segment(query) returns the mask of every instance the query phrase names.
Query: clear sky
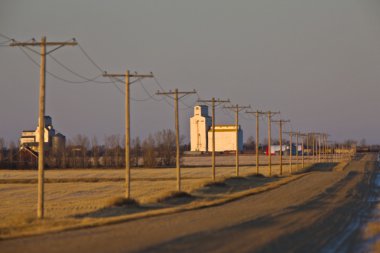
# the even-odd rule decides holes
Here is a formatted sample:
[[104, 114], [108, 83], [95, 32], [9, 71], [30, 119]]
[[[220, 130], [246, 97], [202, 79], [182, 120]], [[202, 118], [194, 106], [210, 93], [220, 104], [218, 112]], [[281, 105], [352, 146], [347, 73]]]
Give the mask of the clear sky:
[[[133, 1], [121, 0], [0, 0], [0, 33], [21, 41], [46, 35], [49, 41], [64, 41], [75, 37], [82, 47], [101, 68], [110, 72], [124, 72], [126, 68], [144, 73], [153, 71], [159, 83], [166, 89], [197, 90], [201, 98], [207, 99], [211, 97], [230, 98], [232, 102], [244, 105], [250, 104], [254, 110], [281, 110], [283, 119], [290, 119], [293, 130], [327, 132], [335, 140], [366, 138], [368, 143], [380, 143], [378, 110], [380, 105], [380, 2], [376, 0], [195, 0], [137, 0]], [[70, 138], [79, 133], [91, 136], [96, 135], [101, 140], [105, 134], [123, 134], [124, 124], [124, 96], [111, 84], [86, 83], [74, 85], [47, 75], [47, 114], [52, 116], [55, 128]], [[0, 46], [0, 137], [16, 141], [23, 129], [34, 129], [37, 123], [39, 70], [20, 49]], [[173, 108], [164, 101], [132, 101], [132, 134], [143, 138], [149, 134], [165, 128], [174, 128]], [[93, 77], [100, 74], [99, 70], [83, 55], [79, 47], [64, 47], [52, 54], [56, 59], [85, 77]], [[67, 80], [84, 81], [48, 58], [47, 68], [52, 73]], [[181, 104], [181, 132], [188, 137], [189, 121], [192, 110]], [[247, 115], [241, 117], [245, 138], [254, 134], [254, 121]], [[131, 88], [133, 97], [137, 99], [149, 98], [139, 83], [135, 83]], [[217, 123], [233, 123], [233, 114], [217, 110]], [[144, 87], [152, 94], [159, 88], [153, 80], [143, 80]], [[190, 96], [183, 101], [192, 106], [198, 97]], [[31, 52], [27, 51], [38, 63], [39, 57]], [[110, 81], [100, 77], [97, 81]], [[260, 124], [265, 127], [266, 121]]]

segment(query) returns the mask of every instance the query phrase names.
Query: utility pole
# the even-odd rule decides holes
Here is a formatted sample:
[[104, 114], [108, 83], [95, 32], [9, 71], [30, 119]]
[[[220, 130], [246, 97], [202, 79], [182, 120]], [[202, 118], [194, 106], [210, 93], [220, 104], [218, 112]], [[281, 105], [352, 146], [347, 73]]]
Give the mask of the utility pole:
[[313, 149], [312, 153], [313, 153], [313, 163], [320, 162], [320, 133], [313, 132], [312, 134], [311, 132], [312, 137], [312, 141]]
[[323, 136], [324, 146], [324, 158], [326, 161], [327, 162], [329, 161], [329, 157], [328, 150], [329, 146], [328, 141], [328, 136], [329, 136], [326, 132]]
[[174, 99], [175, 103], [175, 119], [176, 139], [176, 163], [177, 183], [177, 191], [181, 191], [181, 181], [180, 160], [180, 153], [179, 132], [179, 114], [178, 101], [182, 98], [188, 95], [192, 94], [196, 94], [195, 90], [188, 92], [180, 91], [179, 92], [177, 88], [173, 91], [169, 90], [168, 92], [162, 92], [158, 91], [157, 90], [156, 95], [164, 95], [169, 97], [170, 98]]
[[304, 140], [306, 136], [307, 140], [309, 138], [309, 134], [304, 134], [298, 133], [298, 134], [301, 138], [302, 145], [301, 149], [302, 161], [302, 169], [304, 169], [305, 162], [304, 161]]
[[236, 176], [239, 176], [239, 112], [245, 109], [252, 108], [249, 106], [240, 106], [237, 104], [235, 104], [237, 105], [224, 107], [225, 109], [229, 109], [235, 112], [235, 119], [236, 137], [236, 155], [235, 153], [236, 161]]
[[296, 139], [296, 162], [297, 166], [296, 164], [296, 168], [298, 171], [299, 163], [299, 154], [298, 150], [299, 142], [299, 134], [301, 134], [297, 131], [296, 133], [295, 131]]
[[310, 134], [312, 135], [312, 152], [313, 160], [314, 164], [316, 162], [315, 149], [316, 143], [315, 139], [315, 135], [314, 133]]
[[215, 111], [216, 103], [218, 103], [218, 105], [222, 103], [229, 103], [230, 101], [228, 98], [227, 100], [215, 99], [214, 97], [210, 100], [198, 100], [198, 102], [203, 103], [207, 103], [211, 102], [212, 108], [212, 179], [214, 182], [216, 178], [215, 159], [215, 117]]
[[308, 158], [310, 156], [309, 145], [309, 139], [310, 133], [306, 133], [308, 134], [305, 134], [306, 140], [306, 144], [307, 154]]
[[258, 110], [254, 111], [246, 111], [246, 113], [250, 114], [254, 114], [256, 118], [256, 143], [255, 147], [256, 165], [256, 174], [259, 175], [259, 116], [266, 113], [263, 112]]
[[145, 78], [153, 78], [153, 73], [148, 74], [144, 74], [132, 73], [128, 70], [123, 74], [110, 74], [106, 72], [102, 75], [105, 77], [115, 78], [122, 77], [125, 79], [125, 136], [125, 190], [126, 188], [125, 196], [126, 200], [131, 198], [131, 181], [130, 160], [130, 84], [131, 86], [130, 78], [136, 78], [140, 79]]
[[318, 161], [320, 164], [321, 160], [321, 134], [318, 134]]
[[282, 163], [282, 152], [283, 154], [282, 149], [282, 128], [284, 123], [290, 122], [290, 120], [275, 120], [271, 122], [275, 123], [279, 123], [279, 130], [280, 146], [280, 174], [281, 176], [283, 172]]
[[[297, 132], [293, 132], [292, 131], [288, 132], [284, 132], [284, 133], [289, 135], [290, 147], [289, 157], [290, 161], [289, 159], [290, 172], [291, 174], [293, 173], [292, 168], [292, 153], [293, 149], [292, 147], [293, 143], [292, 139], [293, 135], [296, 135], [297, 137], [297, 144], [295, 145], [298, 145], [298, 136]], [[298, 155], [297, 157], [297, 162], [298, 160]], [[297, 151], [297, 148], [296, 149]]]
[[[71, 42], [47, 42], [46, 37], [42, 37], [40, 42], [35, 41], [27, 42], [18, 42], [14, 41], [8, 46], [16, 47], [14, 46], [25, 47], [40, 55], [41, 59], [40, 68], [40, 77], [39, 100], [39, 116], [38, 125], [39, 129], [38, 136], [39, 141], [38, 150], [38, 195], [37, 212], [37, 216], [40, 220], [44, 218], [44, 160], [44, 146], [45, 138], [44, 140], [45, 118], [45, 106], [46, 98], [45, 94], [46, 90], [46, 56], [64, 46], [73, 46], [78, 45], [74, 38]], [[35, 46], [40, 47], [40, 54], [36, 51], [29, 48]], [[47, 46], [53, 46], [56, 47], [47, 52]]]
[[328, 136], [327, 132], [324, 136], [325, 146], [325, 158], [327, 161], [328, 162], [330, 161], [330, 157], [329, 153], [330, 147], [328, 139], [329, 134]]
[[268, 125], [268, 161], [269, 171], [269, 175], [270, 177], [272, 173], [271, 162], [271, 127], [272, 117], [277, 114], [280, 114], [280, 112], [276, 112], [268, 111], [264, 113], [267, 115]]

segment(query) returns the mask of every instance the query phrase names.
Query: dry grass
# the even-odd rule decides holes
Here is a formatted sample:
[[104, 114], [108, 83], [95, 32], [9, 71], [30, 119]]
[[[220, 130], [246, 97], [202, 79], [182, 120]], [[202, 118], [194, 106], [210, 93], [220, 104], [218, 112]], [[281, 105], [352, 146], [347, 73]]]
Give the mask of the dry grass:
[[[50, 170], [45, 172], [48, 183], [45, 187], [45, 207], [46, 219], [42, 222], [35, 219], [36, 209], [37, 186], [35, 183], [36, 171], [0, 171], [0, 179], [7, 183], [0, 183], [0, 198], [3, 202], [0, 206], [0, 236], [18, 235], [57, 229], [64, 227], [73, 227], [94, 224], [102, 224], [104, 217], [120, 217], [126, 215], [133, 217], [140, 217], [138, 213], [142, 211], [157, 214], [164, 211], [154, 210], [168, 206], [157, 206], [157, 200], [172, 206], [178, 204], [192, 206], [209, 200], [224, 199], [227, 195], [251, 188], [273, 183], [277, 186], [273, 178], [265, 178], [269, 172], [268, 167], [260, 167], [260, 173], [264, 176], [256, 176], [251, 173], [256, 171], [255, 167], [242, 166], [240, 170], [242, 178], [230, 181], [226, 180], [235, 174], [235, 167], [217, 167], [217, 182], [211, 182], [211, 168], [183, 168], [181, 173], [183, 178], [182, 183], [182, 190], [186, 193], [172, 193], [176, 187], [175, 168], [153, 169], [132, 169], [131, 195], [142, 207], [135, 206], [130, 201], [118, 196], [122, 196], [124, 192], [124, 170]], [[195, 192], [201, 188], [212, 188], [208, 192], [212, 198], [207, 195], [205, 199], [199, 198], [201, 192]], [[275, 175], [279, 173], [279, 166], [273, 166], [271, 172]], [[284, 171], [289, 175], [289, 166], [283, 166]]]
[[[372, 241], [372, 245], [370, 245], [371, 251], [374, 252], [380, 252], [380, 240], [378, 239], [380, 235], [380, 221], [372, 221], [367, 224], [364, 231], [364, 237], [365, 237], [367, 241]], [[379, 211], [380, 209], [380, 205], [378, 205], [377, 207]]]
[[366, 238], [370, 238], [380, 234], [380, 221], [369, 222], [365, 230], [365, 234]]

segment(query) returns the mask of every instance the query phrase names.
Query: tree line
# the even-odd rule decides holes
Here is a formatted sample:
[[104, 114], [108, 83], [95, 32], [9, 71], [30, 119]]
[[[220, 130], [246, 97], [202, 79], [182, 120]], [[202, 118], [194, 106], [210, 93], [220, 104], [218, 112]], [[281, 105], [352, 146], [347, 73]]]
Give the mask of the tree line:
[[[118, 135], [110, 135], [104, 137], [103, 144], [99, 144], [98, 138], [95, 136], [91, 138], [83, 134], [79, 134], [68, 140], [63, 150], [54, 150], [51, 148], [47, 149], [46, 156], [46, 166], [49, 168], [120, 168], [125, 167], [125, 138]], [[130, 162], [132, 166], [139, 167], [166, 167], [175, 165], [175, 154], [176, 150], [175, 139], [175, 132], [169, 129], [165, 129], [152, 134], [143, 140], [138, 137], [131, 140], [131, 149]], [[0, 168], [5, 169], [24, 169], [37, 168], [37, 158], [30, 152], [20, 149], [19, 145], [12, 141], [7, 144], [0, 136]], [[180, 137], [181, 148], [181, 152], [188, 149], [189, 145], [182, 145], [184, 138]]]
[[[125, 139], [119, 135], [113, 135], [105, 136], [103, 140], [103, 144], [100, 144], [96, 136], [90, 138], [85, 135], [79, 134], [67, 141], [64, 150], [59, 150], [47, 149], [46, 156], [46, 166], [49, 168], [120, 168], [125, 167]], [[130, 161], [131, 166], [138, 167], [169, 167], [175, 165], [175, 154], [176, 150], [175, 139], [175, 131], [168, 129], [151, 134], [143, 140], [138, 137], [131, 140]], [[25, 151], [20, 151], [19, 145], [12, 141], [6, 143], [4, 139], [0, 137], [0, 169], [26, 169], [37, 168], [37, 157]], [[254, 137], [250, 136], [243, 145], [244, 152], [255, 152], [255, 141]], [[180, 141], [180, 152], [189, 151], [189, 144], [183, 144], [184, 138], [182, 135]], [[263, 143], [259, 147], [259, 152], [264, 152], [266, 147], [267, 139], [264, 139]], [[347, 140], [342, 143], [348, 147], [357, 142], [353, 140]], [[272, 138], [272, 145], [278, 145], [280, 140]], [[312, 143], [312, 137], [309, 137], [309, 143]], [[333, 146], [338, 148], [338, 143]], [[284, 144], [288, 144], [287, 139]]]

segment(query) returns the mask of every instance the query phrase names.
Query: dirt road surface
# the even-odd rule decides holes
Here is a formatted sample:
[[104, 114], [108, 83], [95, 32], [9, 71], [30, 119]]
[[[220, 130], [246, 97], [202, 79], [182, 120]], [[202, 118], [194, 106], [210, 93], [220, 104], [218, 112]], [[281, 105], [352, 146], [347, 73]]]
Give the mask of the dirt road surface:
[[361, 239], [360, 228], [362, 222], [361, 218], [373, 207], [369, 199], [373, 193], [370, 188], [374, 183], [375, 174], [378, 169], [375, 160], [375, 155], [368, 154], [359, 160], [352, 161], [343, 171], [315, 171], [293, 182], [273, 190], [241, 199], [224, 205], [162, 216], [143, 219], [107, 226], [0, 241], [0, 253], [11, 252], [90, 252], [94, 253], [101, 252], [360, 252]]

